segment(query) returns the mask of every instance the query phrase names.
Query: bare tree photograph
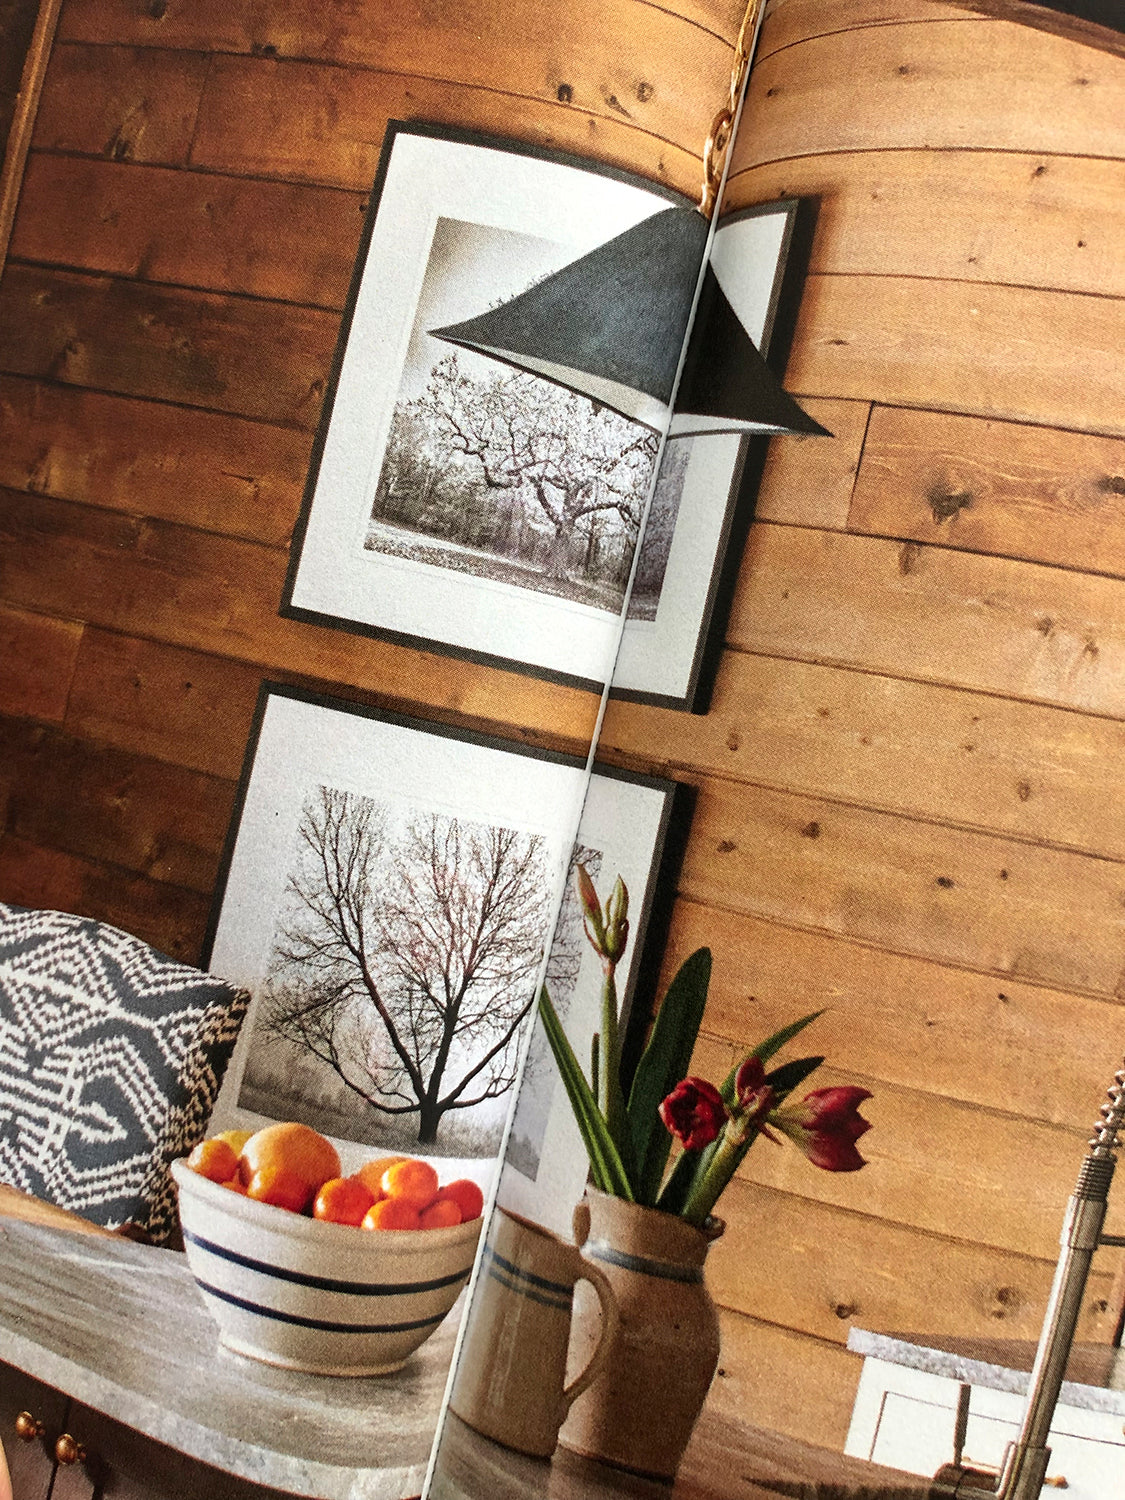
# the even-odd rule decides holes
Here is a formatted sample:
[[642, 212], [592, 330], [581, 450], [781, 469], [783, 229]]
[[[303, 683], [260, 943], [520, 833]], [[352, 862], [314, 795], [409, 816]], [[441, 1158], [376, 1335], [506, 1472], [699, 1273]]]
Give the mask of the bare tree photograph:
[[428, 331], [488, 304], [501, 265], [508, 284], [525, 290], [558, 264], [559, 249], [538, 238], [448, 218], [437, 219], [364, 545], [367, 549], [554, 596], [620, 614], [658, 444], [656, 434], [580, 394], [466, 349], [454, 350]]
[[532, 1007], [549, 916], [550, 880], [542, 836], [432, 812], [404, 812], [352, 791], [321, 785], [305, 801], [248, 1062], [238, 1104], [256, 1113], [302, 1120], [328, 1134], [373, 1144], [413, 1146], [438, 1155], [483, 1156], [495, 1154], [517, 1068], [523, 1025]]

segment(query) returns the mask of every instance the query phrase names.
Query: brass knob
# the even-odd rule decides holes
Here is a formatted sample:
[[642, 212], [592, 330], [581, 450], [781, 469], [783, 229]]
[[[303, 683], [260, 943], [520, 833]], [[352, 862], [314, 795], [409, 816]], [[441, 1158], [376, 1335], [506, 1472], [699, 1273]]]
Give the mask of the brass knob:
[[44, 1424], [27, 1411], [22, 1409], [15, 1418], [15, 1429], [18, 1437], [25, 1442], [30, 1442], [43, 1436], [45, 1431]]
[[65, 1432], [60, 1435], [55, 1444], [55, 1457], [59, 1464], [68, 1466], [84, 1462], [87, 1456], [85, 1448], [70, 1434]]

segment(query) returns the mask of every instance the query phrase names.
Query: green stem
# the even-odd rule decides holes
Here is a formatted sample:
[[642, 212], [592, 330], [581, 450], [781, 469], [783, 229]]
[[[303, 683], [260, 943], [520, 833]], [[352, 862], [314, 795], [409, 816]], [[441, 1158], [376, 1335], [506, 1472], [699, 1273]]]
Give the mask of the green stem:
[[681, 1217], [698, 1227], [703, 1226], [748, 1148], [753, 1138], [745, 1139], [740, 1136], [733, 1136], [728, 1126], [722, 1135], [704, 1173], [700, 1174], [692, 1185], [684, 1205]]
[[625, 1121], [625, 1105], [620, 1080], [620, 1048], [617, 995], [615, 978], [616, 962], [605, 958], [601, 1005], [601, 1021], [599, 1055], [599, 1074], [597, 1085], [599, 1106], [609, 1128], [610, 1134], [620, 1151], [623, 1144], [623, 1129]]

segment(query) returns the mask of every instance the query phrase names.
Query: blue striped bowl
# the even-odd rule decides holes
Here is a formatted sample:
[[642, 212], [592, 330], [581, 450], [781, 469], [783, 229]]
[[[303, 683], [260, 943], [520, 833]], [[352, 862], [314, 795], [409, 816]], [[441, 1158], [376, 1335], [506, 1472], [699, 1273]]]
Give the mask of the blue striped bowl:
[[449, 1228], [413, 1231], [371, 1231], [319, 1221], [246, 1198], [212, 1182], [176, 1160], [171, 1169], [179, 1191], [180, 1215], [189, 1266], [228, 1349], [276, 1365], [322, 1374], [359, 1376], [388, 1373], [400, 1368], [449, 1313], [471, 1271], [482, 1219]]

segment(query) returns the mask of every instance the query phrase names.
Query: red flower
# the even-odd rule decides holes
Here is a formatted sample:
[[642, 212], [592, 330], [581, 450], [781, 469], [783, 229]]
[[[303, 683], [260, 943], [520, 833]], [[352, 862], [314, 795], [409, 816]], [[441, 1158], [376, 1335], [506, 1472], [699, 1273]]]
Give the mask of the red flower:
[[813, 1164], [827, 1171], [855, 1171], [866, 1164], [854, 1144], [870, 1127], [870, 1123], [858, 1114], [858, 1105], [872, 1096], [869, 1090], [853, 1086], [836, 1086], [813, 1091], [798, 1105], [775, 1113], [773, 1121], [804, 1153]]
[[697, 1151], [714, 1141], [727, 1121], [727, 1112], [719, 1091], [707, 1081], [689, 1076], [682, 1080], [658, 1107], [660, 1118], [668, 1130], [681, 1141], [685, 1150]]

